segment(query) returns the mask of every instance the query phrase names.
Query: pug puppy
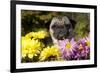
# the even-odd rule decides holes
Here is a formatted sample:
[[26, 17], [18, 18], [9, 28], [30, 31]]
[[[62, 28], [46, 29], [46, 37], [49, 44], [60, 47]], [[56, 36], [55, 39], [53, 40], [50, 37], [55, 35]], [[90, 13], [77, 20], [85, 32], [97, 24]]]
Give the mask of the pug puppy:
[[[73, 20], [70, 19], [66, 16], [57, 16], [59, 17], [54, 17], [51, 22], [49, 29], [50, 34], [54, 44], [57, 46], [58, 44], [58, 40], [63, 40], [67, 38], [70, 39], [72, 38], [73, 32], [74, 27]], [[75, 22], [74, 21], [74, 23], [75, 23]]]

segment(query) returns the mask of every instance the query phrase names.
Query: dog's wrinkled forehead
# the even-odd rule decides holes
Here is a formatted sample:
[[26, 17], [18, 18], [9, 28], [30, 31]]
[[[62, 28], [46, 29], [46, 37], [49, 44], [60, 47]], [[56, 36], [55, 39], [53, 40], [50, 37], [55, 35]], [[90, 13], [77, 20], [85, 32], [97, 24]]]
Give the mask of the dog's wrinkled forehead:
[[54, 17], [52, 21], [52, 23], [57, 23], [59, 25], [70, 24], [70, 19], [69, 21], [68, 17], [64, 16], [57, 16], [59, 17]]

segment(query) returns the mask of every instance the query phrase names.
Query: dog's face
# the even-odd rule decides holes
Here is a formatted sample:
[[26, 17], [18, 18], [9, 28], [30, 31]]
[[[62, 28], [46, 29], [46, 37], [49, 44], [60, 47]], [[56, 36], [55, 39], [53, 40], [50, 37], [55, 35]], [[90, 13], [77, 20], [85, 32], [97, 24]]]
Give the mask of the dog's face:
[[51, 37], [52, 37], [58, 40], [62, 40], [68, 38], [70, 38], [72, 35], [73, 30], [73, 26], [69, 18], [65, 16], [58, 16], [60, 17], [55, 17], [53, 18], [51, 23], [50, 26], [50, 31]]

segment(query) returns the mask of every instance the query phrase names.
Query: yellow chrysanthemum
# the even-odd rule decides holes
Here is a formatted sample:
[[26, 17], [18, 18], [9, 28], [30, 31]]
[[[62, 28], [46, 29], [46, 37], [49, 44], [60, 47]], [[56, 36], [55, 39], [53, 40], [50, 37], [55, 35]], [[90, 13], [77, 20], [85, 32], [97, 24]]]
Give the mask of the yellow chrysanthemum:
[[43, 44], [37, 40], [31, 39], [33, 40], [29, 39], [28, 39], [24, 37], [22, 37], [22, 56], [24, 59], [27, 55], [29, 58], [33, 58], [33, 56], [37, 56], [37, 54], [39, 54], [41, 49], [43, 46]]
[[39, 61], [43, 61], [51, 57], [56, 57], [58, 59], [60, 55], [58, 48], [57, 48], [54, 46], [49, 47], [49, 46], [45, 48], [44, 48], [40, 55], [39, 59], [41, 60]]
[[25, 49], [29, 47], [29, 44], [31, 40], [24, 37], [22, 37], [22, 48], [26, 48]]
[[46, 37], [47, 36], [47, 32], [45, 31], [40, 31], [36, 33], [36, 35], [38, 39], [42, 39]]
[[34, 39], [36, 36], [36, 32], [31, 32], [27, 34], [26, 33], [25, 38], [30, 39]]
[[22, 37], [22, 56], [23, 58], [26, 57], [26, 56], [28, 53], [29, 42], [32, 40], [28, 39], [24, 38], [26, 37]]
[[48, 36], [47, 31], [45, 30], [41, 30], [36, 32], [31, 32], [25, 35], [25, 38], [32, 39], [43, 39]]

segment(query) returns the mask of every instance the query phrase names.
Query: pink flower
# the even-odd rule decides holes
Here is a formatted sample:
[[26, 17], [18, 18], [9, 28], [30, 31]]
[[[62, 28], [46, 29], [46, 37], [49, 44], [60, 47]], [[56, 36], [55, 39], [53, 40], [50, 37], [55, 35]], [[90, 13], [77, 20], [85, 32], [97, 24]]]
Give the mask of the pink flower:
[[66, 40], [59, 40], [59, 45], [61, 53], [62, 53], [62, 57], [67, 60], [69, 60], [73, 58], [75, 54], [73, 53], [76, 51], [76, 47], [77, 45], [75, 41], [74, 42], [74, 38], [73, 40], [72, 38], [70, 42], [69, 39], [64, 39]]

